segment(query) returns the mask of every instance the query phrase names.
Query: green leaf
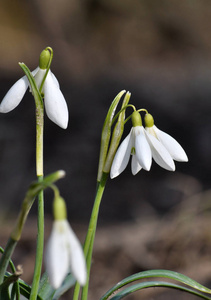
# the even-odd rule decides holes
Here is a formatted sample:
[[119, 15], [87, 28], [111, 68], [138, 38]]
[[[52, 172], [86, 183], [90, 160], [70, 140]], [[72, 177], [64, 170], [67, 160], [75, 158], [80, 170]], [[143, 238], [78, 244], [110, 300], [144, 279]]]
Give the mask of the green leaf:
[[44, 300], [56, 300], [58, 299], [68, 290], [76, 283], [75, 278], [71, 275], [73, 274], [68, 274], [65, 279], [62, 285], [57, 289], [56, 290], [50, 285], [48, 276], [46, 272], [45, 272], [42, 277], [41, 279], [38, 293], [40, 297]]
[[211, 298], [201, 293], [183, 286], [182, 286], [172, 283], [160, 281], [149, 281], [145, 282], [139, 283], [126, 288], [122, 291], [119, 292], [109, 300], [117, 300], [121, 299], [126, 296], [132, 293], [145, 288], [156, 287], [164, 287], [178, 289], [192, 294], [200, 297], [204, 299], [210, 300]]
[[45, 272], [42, 277], [40, 281], [40, 283], [38, 293], [40, 297], [42, 297], [43, 300], [52, 299], [52, 298], [55, 293], [55, 289], [50, 285], [48, 276], [46, 272]]
[[[30, 298], [31, 286], [24, 282], [23, 280], [19, 279], [18, 279], [16, 283], [18, 283], [20, 292], [21, 296], [22, 295], [27, 299], [29, 299]], [[6, 272], [4, 278], [5, 276], [5, 280], [9, 279], [9, 278], [14, 275], [9, 272]], [[38, 295], [37, 300], [44, 300], [39, 296]], [[4, 299], [6, 300], [6, 298], [1, 298]]]
[[11, 300], [20, 300], [20, 292], [19, 283], [17, 282], [16, 281], [13, 285], [11, 293]]
[[60, 298], [65, 292], [75, 285], [76, 281], [72, 274], [68, 274], [65, 279], [61, 287], [57, 289], [52, 299], [52, 300], [56, 300]]
[[102, 296], [100, 300], [104, 300], [108, 299], [109, 296], [117, 290], [124, 286], [137, 280], [139, 280], [147, 278], [153, 278], [151, 277], [158, 278], [167, 278], [172, 279], [178, 281], [195, 289], [201, 292], [211, 294], [211, 290], [205, 287], [189, 277], [184, 275], [177, 272], [166, 270], [148, 270], [150, 271], [145, 271], [138, 273], [137, 273], [126, 278], [121, 281], [113, 287], [103, 296]]

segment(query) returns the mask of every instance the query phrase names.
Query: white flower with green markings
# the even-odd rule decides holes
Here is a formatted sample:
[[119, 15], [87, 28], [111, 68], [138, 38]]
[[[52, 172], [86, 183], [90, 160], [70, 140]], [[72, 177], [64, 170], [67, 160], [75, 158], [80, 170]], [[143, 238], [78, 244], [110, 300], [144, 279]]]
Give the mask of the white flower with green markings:
[[154, 121], [151, 115], [147, 113], [145, 116], [145, 129], [142, 125], [141, 117], [138, 111], [134, 111], [132, 115], [132, 122], [133, 126], [129, 134], [123, 141], [120, 145], [114, 157], [111, 168], [110, 173], [110, 177], [114, 178], [123, 172], [127, 165], [129, 161], [131, 155], [132, 155], [131, 170], [133, 175], [136, 175], [142, 168], [148, 171], [150, 170], [153, 158], [155, 162], [163, 168], [170, 171], [175, 171], [175, 165], [174, 160], [182, 162], [188, 161], [187, 155], [179, 143], [173, 138], [169, 135], [160, 130], [154, 125]]
[[60, 287], [66, 276], [71, 272], [80, 285], [83, 286], [86, 284], [86, 263], [84, 255], [83, 250], [79, 241], [68, 222], [66, 218], [66, 206], [63, 198], [57, 197], [54, 201], [54, 215], [55, 219], [53, 225], [52, 231], [47, 244], [45, 254], [45, 258], [46, 270], [49, 277], [50, 284], [56, 289]]
[[110, 173], [110, 177], [112, 178], [116, 177], [123, 172], [127, 165], [129, 161], [131, 154], [132, 156], [131, 169], [133, 175], [137, 174], [142, 168], [148, 171], [150, 170], [152, 161], [152, 153], [148, 142], [146, 136], [144, 127], [142, 126], [142, 122], [140, 114], [136, 110], [132, 115], [132, 120], [133, 126], [130, 132], [120, 145], [114, 157], [111, 168]]
[[173, 160], [181, 162], [187, 162], [188, 158], [184, 150], [181, 146], [173, 137], [157, 128], [154, 124], [154, 120], [151, 114], [146, 114], [145, 117], [145, 127], [149, 141], [150, 143], [151, 141], [151, 136], [154, 136], [166, 149], [172, 158]]

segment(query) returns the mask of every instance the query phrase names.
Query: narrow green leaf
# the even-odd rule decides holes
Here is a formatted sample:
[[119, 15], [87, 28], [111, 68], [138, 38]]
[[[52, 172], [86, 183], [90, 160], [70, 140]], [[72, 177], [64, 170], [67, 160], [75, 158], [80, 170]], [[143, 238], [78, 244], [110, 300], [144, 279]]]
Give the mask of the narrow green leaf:
[[75, 278], [71, 275], [73, 274], [68, 274], [65, 279], [61, 286], [57, 289], [56, 290], [50, 285], [48, 276], [46, 272], [45, 272], [42, 277], [41, 279], [38, 293], [40, 297], [44, 300], [56, 300], [58, 299], [68, 290], [76, 283]]
[[73, 287], [76, 282], [76, 281], [72, 274], [68, 274], [65, 279], [61, 287], [58, 288], [53, 296], [52, 300], [57, 300], [68, 290], [72, 287]]
[[[21, 295], [22, 295], [28, 299], [30, 298], [31, 288], [31, 286], [27, 285], [23, 280], [19, 279], [18, 283], [19, 281], [20, 291]], [[45, 299], [41, 298], [38, 294], [37, 299], [38, 300], [43, 300]]]
[[50, 285], [48, 276], [46, 272], [45, 272], [42, 277], [40, 281], [38, 293], [40, 297], [42, 297], [43, 300], [48, 300], [52, 299], [52, 298], [55, 293], [55, 289]]
[[194, 280], [184, 275], [177, 272], [166, 270], [148, 270], [150, 271], [145, 271], [138, 273], [137, 273], [126, 278], [121, 281], [113, 287], [103, 296], [102, 296], [100, 300], [106, 300], [113, 293], [120, 288], [128, 284], [137, 280], [139, 280], [147, 278], [153, 278], [151, 277], [158, 278], [167, 278], [175, 280], [180, 282], [191, 287], [200, 291], [200, 292], [207, 293], [211, 294], [211, 290], [200, 284]]
[[176, 289], [187, 292], [200, 297], [204, 299], [210, 300], [211, 298], [201, 293], [186, 287], [182, 286], [172, 283], [160, 281], [149, 281], [145, 282], [139, 283], [126, 288], [122, 291], [119, 292], [109, 300], [117, 300], [121, 299], [126, 296], [132, 293], [145, 288], [156, 287], [164, 287]]
[[20, 300], [20, 292], [19, 283], [17, 282], [16, 281], [13, 285], [11, 293], [11, 300]]
[[[31, 286], [24, 282], [23, 280], [19, 279], [18, 279], [17, 283], [19, 284], [20, 294], [24, 296], [25, 298], [29, 299], [31, 290]], [[14, 274], [9, 273], [11, 272], [6, 272], [5, 275], [5, 279], [6, 279], [13, 275]], [[39, 295], [37, 299], [38, 300], [43, 300]], [[4, 299], [3, 297], [2, 299]]]

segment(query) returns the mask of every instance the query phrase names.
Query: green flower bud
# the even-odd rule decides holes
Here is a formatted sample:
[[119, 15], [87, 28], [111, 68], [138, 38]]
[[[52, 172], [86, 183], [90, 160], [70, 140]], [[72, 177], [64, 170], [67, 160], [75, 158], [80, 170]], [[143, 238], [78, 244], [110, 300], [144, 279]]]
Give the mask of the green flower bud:
[[65, 220], [67, 217], [67, 213], [65, 200], [60, 196], [56, 196], [54, 199], [53, 205], [53, 209], [54, 219], [57, 220]]
[[39, 60], [39, 68], [45, 70], [49, 67], [48, 66], [51, 56], [50, 50], [51, 49], [47, 48], [41, 52]]
[[147, 113], [148, 114], [145, 114], [144, 120], [146, 128], [147, 127], [152, 127], [154, 124], [154, 120], [152, 116], [152, 115]]
[[140, 126], [142, 126], [142, 121], [140, 113], [138, 111], [134, 111], [132, 114], [132, 123], [133, 127]]

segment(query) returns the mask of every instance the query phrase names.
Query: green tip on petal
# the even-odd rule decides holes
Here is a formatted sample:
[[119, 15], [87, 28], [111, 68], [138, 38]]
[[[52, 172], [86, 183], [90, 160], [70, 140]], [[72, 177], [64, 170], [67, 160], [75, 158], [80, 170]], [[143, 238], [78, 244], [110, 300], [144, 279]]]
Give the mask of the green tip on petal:
[[152, 116], [152, 115], [147, 113], [148, 114], [145, 114], [144, 120], [146, 128], [147, 127], [152, 127], [154, 124], [154, 120]]
[[65, 200], [60, 196], [56, 196], [54, 199], [53, 205], [53, 209], [54, 219], [57, 220], [65, 220], [67, 217], [67, 213]]
[[142, 126], [142, 119], [140, 113], [138, 111], [134, 111], [132, 114], [132, 123], [133, 127], [140, 126]]
[[49, 67], [48, 66], [51, 56], [51, 52], [49, 47], [47, 48], [41, 52], [39, 60], [39, 68], [45, 70]]

